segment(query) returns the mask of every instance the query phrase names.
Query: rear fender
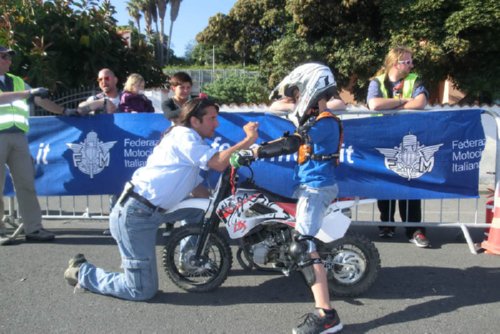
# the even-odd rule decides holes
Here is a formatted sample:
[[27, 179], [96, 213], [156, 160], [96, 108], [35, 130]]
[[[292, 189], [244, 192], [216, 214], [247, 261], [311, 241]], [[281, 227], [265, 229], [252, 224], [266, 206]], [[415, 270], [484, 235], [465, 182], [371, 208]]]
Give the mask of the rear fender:
[[314, 237], [325, 243], [329, 243], [335, 240], [342, 238], [345, 234], [351, 223], [351, 219], [344, 215], [339, 207], [334, 204], [330, 205], [324, 218], [320, 229]]

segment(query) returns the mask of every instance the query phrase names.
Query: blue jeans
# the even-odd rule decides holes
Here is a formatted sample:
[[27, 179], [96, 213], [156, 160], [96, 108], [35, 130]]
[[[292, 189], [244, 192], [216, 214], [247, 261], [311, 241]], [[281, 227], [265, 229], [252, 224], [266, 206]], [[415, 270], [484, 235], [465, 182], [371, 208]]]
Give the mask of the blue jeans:
[[148, 207], [130, 196], [122, 205], [115, 205], [110, 215], [110, 230], [113, 237], [117, 242], [121, 256], [123, 272], [118, 273], [106, 271], [87, 262], [81, 265], [78, 280], [81, 287], [95, 293], [109, 295], [128, 300], [146, 300], [152, 298], [158, 290], [158, 277], [155, 246], [158, 227], [163, 223], [184, 220], [188, 223], [198, 223], [202, 221], [205, 212], [198, 209], [183, 209], [173, 212], [161, 213]]
[[[338, 187], [335, 183], [335, 185], [319, 188], [314, 188], [304, 185], [300, 185], [295, 194], [298, 198], [296, 214], [296, 224], [295, 228], [300, 234], [310, 236], [315, 236], [319, 231], [325, 212], [328, 207], [338, 194]], [[309, 240], [308, 253], [316, 251], [315, 243]]]

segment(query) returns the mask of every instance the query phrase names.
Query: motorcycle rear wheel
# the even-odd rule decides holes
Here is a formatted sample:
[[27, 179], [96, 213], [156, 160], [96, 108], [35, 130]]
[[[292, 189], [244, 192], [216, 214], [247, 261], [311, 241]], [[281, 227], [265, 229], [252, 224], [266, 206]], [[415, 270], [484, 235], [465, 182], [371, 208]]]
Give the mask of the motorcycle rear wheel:
[[232, 264], [232, 255], [231, 250], [226, 238], [217, 233], [213, 233], [209, 234], [209, 238], [205, 252], [197, 260], [195, 256], [196, 249], [195, 245], [202, 232], [202, 227], [184, 226], [174, 230], [167, 240], [163, 252], [163, 263], [164, 269], [173, 283], [182, 289], [189, 292], [207, 292], [216, 289], [226, 280]]
[[347, 234], [344, 237], [327, 244], [318, 245], [318, 251], [326, 269], [330, 294], [341, 297], [352, 297], [359, 296], [370, 288], [377, 278], [380, 267], [380, 256], [378, 251], [373, 242], [361, 235], [357, 234]]

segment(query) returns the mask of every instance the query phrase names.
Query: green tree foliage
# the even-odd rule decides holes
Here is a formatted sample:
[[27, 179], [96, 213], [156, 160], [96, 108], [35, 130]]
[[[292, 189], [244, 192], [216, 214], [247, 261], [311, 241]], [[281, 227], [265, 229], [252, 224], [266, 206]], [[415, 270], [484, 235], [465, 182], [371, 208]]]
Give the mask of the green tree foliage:
[[242, 104], [244, 103], [249, 104], [268, 103], [268, 91], [265, 87], [265, 84], [256, 77], [235, 74], [231, 74], [226, 77], [220, 78], [209, 84], [203, 87], [203, 91], [209, 95], [212, 98], [220, 103], [231, 104]]
[[165, 80], [161, 70], [155, 64], [150, 48], [135, 37], [133, 48], [128, 48], [117, 31], [116, 22], [112, 15], [116, 12], [107, 0], [102, 2], [87, 0], [56, 0], [43, 2], [35, 0], [3, 0], [0, 10], [0, 43], [9, 46], [17, 52], [10, 72], [25, 77], [32, 86], [45, 86], [55, 91], [89, 85], [95, 82], [97, 72], [104, 67], [110, 67], [123, 82], [128, 74], [134, 72], [141, 73], [146, 79], [148, 86], [156, 86], [164, 84]]
[[268, 88], [273, 87], [286, 73], [299, 64], [312, 60], [323, 62], [333, 69], [339, 86], [354, 93], [358, 101], [364, 101], [369, 80], [381, 66], [385, 55], [390, 47], [401, 44], [409, 46], [414, 50], [415, 68], [432, 92], [438, 82], [450, 76], [455, 80], [456, 85], [475, 99], [486, 102], [499, 98], [500, 71], [498, 57], [500, 29], [500, 2], [496, 0], [331, 0], [327, 1], [307, 0], [238, 0], [228, 15], [219, 14], [211, 19], [207, 28], [197, 36], [198, 45], [193, 48], [193, 55], [198, 55], [198, 50], [207, 50], [216, 45], [216, 58], [247, 64], [259, 64], [261, 73], [268, 78]]
[[445, 22], [445, 29], [444, 48], [449, 54], [449, 61], [452, 74], [459, 88], [467, 92], [469, 101], [476, 100], [487, 102], [500, 99], [500, 63], [499, 59], [500, 43], [500, 2], [493, 0], [460, 0], [458, 9], [450, 15]]
[[286, 31], [286, 23], [292, 18], [285, 10], [286, 0], [265, 0], [241, 1], [236, 2], [228, 15], [218, 14], [210, 19], [208, 27], [205, 30], [198, 34], [196, 38], [198, 42], [206, 46], [204, 49], [211, 49], [213, 45], [220, 50], [220, 52], [225, 54], [224, 58], [237, 62], [239, 61], [241, 65], [252, 64], [258, 64], [265, 56], [267, 46], [271, 43], [280, 38]]

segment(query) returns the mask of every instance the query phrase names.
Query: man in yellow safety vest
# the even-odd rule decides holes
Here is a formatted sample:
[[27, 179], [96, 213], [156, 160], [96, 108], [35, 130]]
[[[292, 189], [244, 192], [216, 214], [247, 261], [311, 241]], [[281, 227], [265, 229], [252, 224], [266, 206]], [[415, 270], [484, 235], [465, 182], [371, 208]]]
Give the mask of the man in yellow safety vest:
[[[41, 222], [41, 211], [34, 186], [34, 168], [26, 135], [29, 129], [29, 105], [30, 101], [53, 113], [69, 115], [73, 111], [64, 108], [45, 98], [48, 94], [48, 90], [44, 88], [32, 88], [25, 83], [23, 79], [8, 72], [12, 63], [12, 58], [16, 53], [12, 50], [0, 45], [0, 223], [3, 219], [4, 213], [4, 203], [2, 198], [4, 189], [4, 183], [6, 171], [6, 166], [8, 166], [15, 188], [20, 212], [24, 225], [25, 238], [29, 241], [50, 241], [55, 238], [55, 234], [44, 229]], [[8, 244], [12, 240], [3, 236], [0, 229], [0, 245]]]

